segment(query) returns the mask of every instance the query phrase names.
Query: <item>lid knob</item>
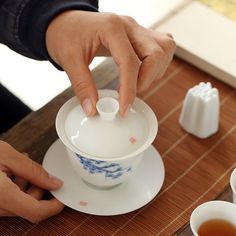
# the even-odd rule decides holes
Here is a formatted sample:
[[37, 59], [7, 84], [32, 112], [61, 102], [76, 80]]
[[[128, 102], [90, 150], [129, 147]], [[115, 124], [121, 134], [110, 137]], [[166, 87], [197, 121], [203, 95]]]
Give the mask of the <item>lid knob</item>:
[[109, 120], [111, 121], [115, 119], [117, 112], [118, 114], [119, 109], [119, 105], [118, 101], [114, 98], [110, 97], [104, 97], [99, 99], [96, 105], [97, 110], [101, 118], [101, 119], [105, 120]]

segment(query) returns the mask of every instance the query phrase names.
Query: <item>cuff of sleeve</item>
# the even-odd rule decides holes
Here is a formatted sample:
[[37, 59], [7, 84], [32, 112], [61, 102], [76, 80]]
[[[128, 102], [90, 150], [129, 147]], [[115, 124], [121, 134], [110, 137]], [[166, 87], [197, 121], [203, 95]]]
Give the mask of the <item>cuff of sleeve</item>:
[[24, 10], [21, 16], [19, 30], [19, 35], [21, 40], [25, 45], [38, 59], [43, 60], [49, 60], [57, 69], [62, 70], [62, 68], [54, 62], [48, 54], [45, 42], [45, 37], [47, 28], [52, 19], [62, 12], [68, 10], [80, 10], [98, 12], [98, 1], [94, 0], [89, 1], [84, 0], [80, 1], [76, 0], [49, 0], [51, 1], [45, 0], [36, 0], [34, 1], [30, 1]]

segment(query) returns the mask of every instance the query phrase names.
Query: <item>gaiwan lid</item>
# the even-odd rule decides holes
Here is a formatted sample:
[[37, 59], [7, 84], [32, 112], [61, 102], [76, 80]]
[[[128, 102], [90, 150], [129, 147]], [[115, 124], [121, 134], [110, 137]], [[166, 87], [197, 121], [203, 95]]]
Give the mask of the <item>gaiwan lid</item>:
[[62, 106], [57, 115], [56, 124], [57, 133], [64, 144], [73, 151], [89, 158], [102, 160], [122, 158], [126, 158], [130, 156], [136, 155], [145, 150], [153, 141], [157, 132], [157, 121], [155, 115], [149, 106], [140, 99], [136, 98], [127, 117], [125, 118], [121, 117], [119, 113], [118, 93], [113, 90], [99, 90], [99, 99], [96, 106], [99, 113], [93, 117], [87, 117], [84, 112], [81, 105], [76, 97], [72, 98]]

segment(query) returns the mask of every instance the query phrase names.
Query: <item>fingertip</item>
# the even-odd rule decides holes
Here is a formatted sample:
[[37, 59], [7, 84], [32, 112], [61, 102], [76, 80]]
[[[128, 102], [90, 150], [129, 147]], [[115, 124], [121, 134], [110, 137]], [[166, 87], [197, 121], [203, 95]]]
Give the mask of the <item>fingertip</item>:
[[82, 107], [86, 115], [86, 116], [91, 117], [95, 115], [97, 111], [96, 109], [96, 105], [97, 99], [95, 100], [94, 98], [92, 101], [92, 99], [88, 97], [86, 98], [82, 101]]
[[63, 181], [57, 177], [53, 176], [54, 175], [49, 175], [49, 177], [51, 188], [49, 189], [54, 190], [61, 188], [63, 185]]
[[54, 206], [54, 211], [55, 209], [54, 214], [58, 214], [64, 209], [65, 205], [57, 199], [55, 198], [51, 198], [53, 199], [49, 200]]
[[91, 112], [88, 116], [91, 117], [95, 116], [97, 112], [96, 107], [94, 105], [93, 108]]
[[55, 198], [53, 198], [52, 201], [56, 202], [54, 203], [58, 205], [58, 208], [62, 210], [65, 206], [64, 205], [62, 202]]
[[126, 93], [126, 97], [124, 93], [122, 97], [122, 92], [120, 92], [119, 104], [120, 106], [120, 115], [124, 118], [126, 118], [128, 115], [130, 111], [130, 109], [135, 99], [135, 96], [130, 93]]
[[135, 99], [136, 95], [136, 89], [128, 89], [127, 87], [121, 86], [119, 92], [119, 99], [120, 111], [120, 115], [125, 118], [126, 117], [128, 116], [130, 109]]
[[77, 65], [78, 64], [73, 65], [73, 67], [66, 70], [67, 73], [70, 79], [74, 92], [80, 103], [86, 115], [86, 116], [90, 117], [95, 115], [96, 113], [96, 103], [98, 99], [98, 94], [96, 86], [92, 77], [91, 71], [90, 70], [86, 64], [82, 62], [81, 64]]
[[96, 108], [96, 104], [98, 99], [98, 93], [96, 88], [94, 84], [93, 83], [89, 83], [85, 82], [87, 83], [78, 83], [78, 85], [74, 87], [75, 94], [78, 100], [81, 105], [86, 116], [90, 117], [94, 116], [97, 112]]
[[124, 118], [126, 118], [128, 115], [130, 111], [131, 105], [132, 104], [127, 104], [121, 108], [120, 111], [120, 115]]

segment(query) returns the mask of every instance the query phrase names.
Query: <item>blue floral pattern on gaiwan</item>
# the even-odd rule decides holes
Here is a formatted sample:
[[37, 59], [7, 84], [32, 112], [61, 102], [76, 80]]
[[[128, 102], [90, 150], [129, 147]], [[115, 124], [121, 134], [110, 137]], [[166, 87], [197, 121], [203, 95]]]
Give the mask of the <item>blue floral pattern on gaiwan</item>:
[[124, 173], [132, 171], [132, 167], [122, 168], [120, 164], [116, 163], [110, 163], [106, 161], [102, 161], [89, 159], [82, 156], [78, 154], [75, 155], [79, 158], [81, 165], [82, 163], [83, 168], [91, 174], [102, 173], [104, 173], [106, 178], [116, 179], [123, 175]]

